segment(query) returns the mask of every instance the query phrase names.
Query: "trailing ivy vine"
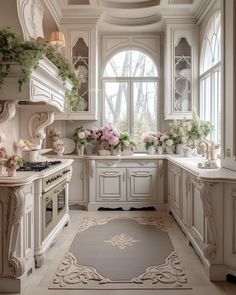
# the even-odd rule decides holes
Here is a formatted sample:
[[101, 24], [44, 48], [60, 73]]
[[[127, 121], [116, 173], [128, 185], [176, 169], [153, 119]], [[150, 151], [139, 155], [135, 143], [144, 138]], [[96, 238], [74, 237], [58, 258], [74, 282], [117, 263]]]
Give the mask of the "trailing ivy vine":
[[11, 65], [14, 63], [20, 64], [22, 69], [22, 77], [18, 81], [19, 89], [20, 93], [25, 83], [29, 82], [32, 70], [36, 68], [40, 60], [45, 56], [59, 69], [59, 75], [64, 83], [66, 79], [70, 79], [73, 85], [72, 90], [66, 94], [71, 106], [78, 110], [79, 103], [78, 96], [78, 89], [80, 85], [80, 82], [75, 72], [73, 65], [65, 58], [52, 46], [48, 43], [41, 40], [24, 41], [19, 34], [10, 31], [9, 28], [4, 28], [0, 30], [0, 89], [4, 83], [5, 79], [8, 75], [10, 71]]

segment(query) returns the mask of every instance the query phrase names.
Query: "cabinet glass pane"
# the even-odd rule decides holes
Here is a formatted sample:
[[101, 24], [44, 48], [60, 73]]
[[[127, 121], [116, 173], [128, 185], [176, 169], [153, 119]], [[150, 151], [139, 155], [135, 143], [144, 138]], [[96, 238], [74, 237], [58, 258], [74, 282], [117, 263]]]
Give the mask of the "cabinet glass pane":
[[185, 38], [181, 38], [175, 48], [175, 59], [174, 57], [175, 62], [174, 85], [174, 97], [173, 108], [174, 112], [192, 112], [192, 101], [191, 97], [192, 89], [192, 68], [191, 64], [192, 62], [191, 51], [191, 47]]
[[66, 203], [65, 199], [66, 199], [65, 193], [65, 189], [63, 189], [57, 196], [57, 214], [60, 214], [61, 210], [62, 212], [65, 207], [65, 203]]
[[157, 82], [133, 82], [133, 110], [134, 108], [133, 114], [134, 128], [133, 132], [134, 140], [137, 144], [136, 149], [144, 149], [143, 143], [142, 141], [144, 134], [150, 131], [156, 130], [157, 128]]
[[45, 223], [46, 227], [52, 222], [53, 216], [53, 204], [52, 200], [48, 200], [50, 201], [47, 201], [45, 208]]
[[89, 104], [88, 106], [89, 100], [89, 51], [88, 47], [83, 39], [84, 38], [79, 38], [75, 45], [72, 49], [73, 60], [73, 64], [80, 80], [82, 83], [78, 91], [78, 98], [79, 100], [78, 107], [72, 107], [72, 111], [76, 112], [77, 111], [88, 111], [89, 109]]
[[127, 105], [128, 89], [128, 83], [126, 82], [105, 82], [104, 84], [105, 106], [105, 121], [106, 123], [110, 123], [117, 128], [122, 131], [127, 131], [128, 129]]

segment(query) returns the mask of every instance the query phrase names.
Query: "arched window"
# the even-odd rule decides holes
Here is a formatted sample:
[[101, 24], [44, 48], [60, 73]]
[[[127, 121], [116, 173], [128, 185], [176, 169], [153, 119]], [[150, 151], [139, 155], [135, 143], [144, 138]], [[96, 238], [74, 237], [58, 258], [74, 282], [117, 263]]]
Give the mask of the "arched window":
[[103, 76], [103, 96], [104, 100], [103, 111], [103, 123], [111, 123], [122, 131], [128, 131], [134, 139], [137, 144], [137, 150], [143, 149], [142, 138], [146, 132], [157, 129], [157, 113], [158, 83], [158, 73], [156, 65], [150, 57], [142, 52], [135, 50], [126, 50], [112, 56], [106, 65]]
[[216, 142], [220, 142], [221, 134], [221, 17], [220, 12], [217, 12], [211, 19], [209, 23], [205, 32], [201, 51], [200, 72], [200, 116], [202, 119], [210, 121], [214, 125], [215, 129], [210, 139]]

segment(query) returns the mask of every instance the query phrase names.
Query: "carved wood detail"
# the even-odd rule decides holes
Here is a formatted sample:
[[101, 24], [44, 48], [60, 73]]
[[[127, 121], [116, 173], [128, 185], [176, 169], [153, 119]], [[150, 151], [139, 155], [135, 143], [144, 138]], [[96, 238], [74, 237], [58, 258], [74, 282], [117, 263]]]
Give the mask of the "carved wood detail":
[[214, 187], [215, 183], [209, 183], [205, 182], [203, 186], [201, 194], [201, 198], [204, 210], [205, 217], [207, 221], [207, 232], [209, 235], [207, 242], [204, 246], [203, 251], [205, 257], [210, 261], [214, 260], [217, 250], [217, 232], [215, 219], [213, 207], [212, 196], [212, 188]]
[[40, 113], [35, 113], [30, 117], [28, 126], [29, 130], [28, 129], [29, 133], [32, 143], [36, 146], [40, 148], [42, 147], [42, 143], [44, 139], [46, 136], [45, 128], [54, 122], [54, 112], [42, 112]]
[[14, 116], [16, 112], [16, 101], [0, 101], [0, 123], [3, 123], [8, 120], [11, 120]]
[[17, 250], [20, 228], [21, 219], [22, 219], [24, 211], [24, 195], [22, 191], [18, 186], [13, 188], [9, 188], [9, 192], [7, 206], [4, 216], [5, 216], [5, 223], [4, 221], [5, 226], [6, 244], [6, 249], [8, 249], [8, 253], [7, 257], [8, 261], [9, 273], [12, 277], [17, 277], [21, 276], [24, 272], [24, 262], [18, 255]]
[[43, 30], [43, 22], [44, 8], [42, 4], [39, 0], [17, 0], [17, 5], [18, 15], [21, 26], [25, 40], [36, 39], [38, 38], [36, 37], [44, 37]]

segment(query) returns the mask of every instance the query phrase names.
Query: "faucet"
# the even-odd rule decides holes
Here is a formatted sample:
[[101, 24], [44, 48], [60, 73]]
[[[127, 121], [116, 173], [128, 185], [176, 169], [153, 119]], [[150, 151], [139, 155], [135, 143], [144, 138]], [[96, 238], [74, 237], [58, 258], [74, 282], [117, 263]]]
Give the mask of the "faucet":
[[[198, 145], [200, 148], [202, 157], [204, 157], [206, 153], [206, 158], [208, 160], [210, 155], [210, 151], [209, 144], [206, 140], [201, 140], [198, 144]], [[204, 143], [206, 147], [206, 152], [203, 146], [200, 144]]]

